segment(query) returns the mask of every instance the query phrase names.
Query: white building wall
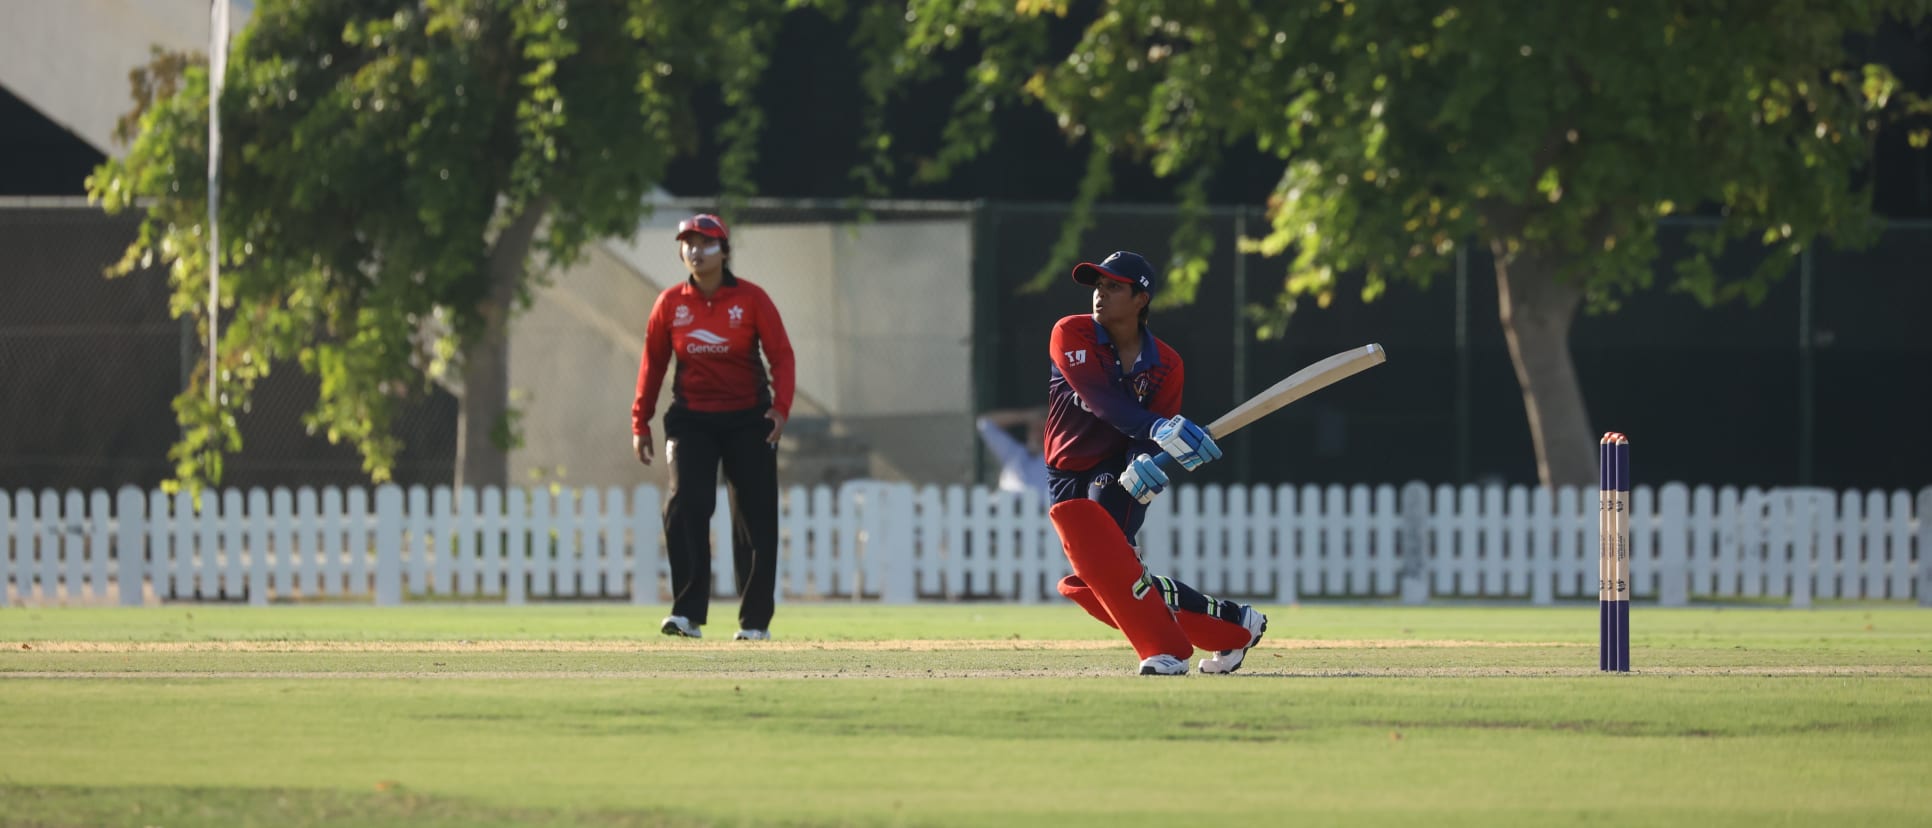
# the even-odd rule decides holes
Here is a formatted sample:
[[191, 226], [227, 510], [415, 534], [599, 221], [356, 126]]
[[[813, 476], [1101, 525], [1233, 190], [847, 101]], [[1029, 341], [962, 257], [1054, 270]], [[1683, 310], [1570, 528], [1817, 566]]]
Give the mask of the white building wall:
[[[104, 154], [117, 155], [126, 149], [111, 140], [116, 121], [133, 107], [128, 73], [149, 62], [152, 48], [207, 53], [211, 38], [210, 0], [5, 0], [0, 3], [0, 85]], [[252, 14], [253, 2], [230, 2], [230, 33], [240, 31]]]
[[[837, 226], [829, 223], [734, 226], [732, 271], [768, 290], [785, 321], [798, 363], [793, 435], [781, 455], [781, 473], [790, 482], [819, 483], [826, 463], [886, 479], [925, 482], [971, 482], [976, 448], [972, 429], [970, 223], [964, 219]], [[658, 477], [662, 469], [643, 470], [630, 454], [628, 417], [648, 313], [658, 291], [686, 277], [674, 251], [673, 226], [680, 214], [660, 210], [633, 238], [594, 246], [584, 261], [555, 276], [511, 327], [511, 385], [523, 413], [524, 447], [510, 455], [513, 482], [558, 481], [573, 485], [626, 485]], [[669, 405], [667, 380], [657, 411]], [[661, 421], [652, 425], [661, 453]]]

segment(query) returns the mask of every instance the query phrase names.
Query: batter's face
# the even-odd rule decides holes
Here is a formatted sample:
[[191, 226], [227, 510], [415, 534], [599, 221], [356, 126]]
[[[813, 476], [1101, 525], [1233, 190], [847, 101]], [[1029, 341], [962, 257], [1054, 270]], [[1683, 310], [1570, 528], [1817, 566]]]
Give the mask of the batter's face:
[[1149, 302], [1149, 295], [1136, 291], [1131, 285], [1108, 278], [1103, 277], [1096, 280], [1092, 297], [1093, 315], [1096, 321], [1104, 327], [1130, 323], [1137, 324], [1141, 308]]

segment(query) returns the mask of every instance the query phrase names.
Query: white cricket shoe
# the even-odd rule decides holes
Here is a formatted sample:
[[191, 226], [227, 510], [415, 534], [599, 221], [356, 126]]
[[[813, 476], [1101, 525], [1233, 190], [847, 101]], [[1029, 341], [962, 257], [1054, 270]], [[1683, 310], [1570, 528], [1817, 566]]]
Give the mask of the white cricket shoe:
[[1165, 654], [1159, 654], [1143, 660], [1140, 665], [1139, 675], [1151, 675], [1174, 676], [1185, 675], [1188, 671], [1188, 665], [1185, 659]]
[[666, 617], [661, 624], [661, 631], [664, 635], [697, 638], [702, 638], [701, 629], [696, 625], [691, 623], [686, 617], [673, 615]]
[[733, 640], [750, 641], [763, 641], [770, 640], [770, 635], [767, 630], [759, 629], [741, 629], [734, 635]]
[[1235, 672], [1242, 664], [1248, 651], [1260, 642], [1267, 628], [1267, 617], [1250, 605], [1244, 605], [1242, 609], [1242, 625], [1250, 632], [1251, 638], [1246, 647], [1236, 650], [1224, 650], [1200, 661], [1199, 670], [1204, 674], [1227, 674]]

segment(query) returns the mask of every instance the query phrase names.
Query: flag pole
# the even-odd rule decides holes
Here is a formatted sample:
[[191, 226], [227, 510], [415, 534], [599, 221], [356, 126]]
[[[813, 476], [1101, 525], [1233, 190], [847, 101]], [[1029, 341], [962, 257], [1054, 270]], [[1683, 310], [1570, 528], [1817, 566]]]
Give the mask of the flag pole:
[[220, 256], [218, 221], [220, 143], [219, 100], [225, 77], [229, 22], [229, 0], [211, 0], [210, 80], [209, 87], [209, 143], [207, 173], [208, 234], [210, 279], [208, 302], [208, 337], [207, 350], [209, 365], [208, 387], [210, 404], [219, 404], [217, 351], [219, 334]]

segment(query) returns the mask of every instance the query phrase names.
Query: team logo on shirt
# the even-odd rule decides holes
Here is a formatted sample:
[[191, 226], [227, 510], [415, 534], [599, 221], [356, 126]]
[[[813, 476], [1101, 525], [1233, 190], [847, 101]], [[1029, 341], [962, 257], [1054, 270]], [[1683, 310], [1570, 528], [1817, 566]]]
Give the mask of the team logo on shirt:
[[724, 337], [704, 329], [696, 329], [686, 334], [687, 342], [685, 349], [688, 354], [717, 354], [728, 353], [730, 349], [729, 340]]
[[735, 327], [740, 325], [744, 314], [743, 307], [735, 305], [728, 309], [728, 316], [730, 324]]
[[1137, 399], [1144, 403], [1149, 395], [1151, 383], [1148, 374], [1144, 372], [1135, 376], [1132, 382], [1133, 392]]
[[688, 325], [693, 321], [693, 316], [688, 306], [682, 305], [678, 305], [675, 310], [674, 317], [672, 323], [673, 327]]
[[1087, 357], [1087, 351], [1083, 349], [1064, 352], [1070, 366], [1075, 366], [1085, 364]]

